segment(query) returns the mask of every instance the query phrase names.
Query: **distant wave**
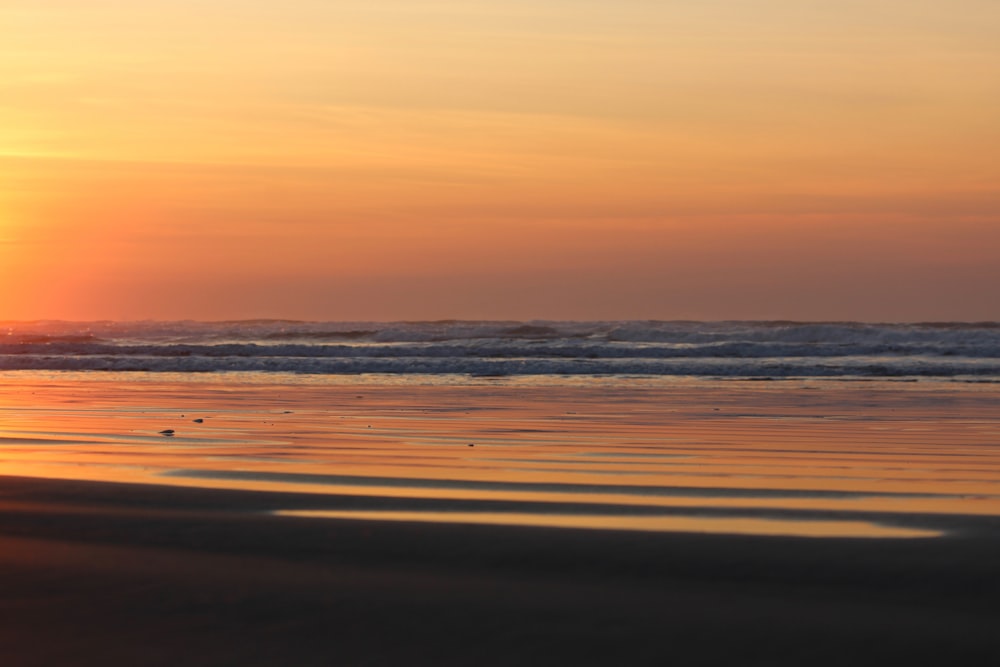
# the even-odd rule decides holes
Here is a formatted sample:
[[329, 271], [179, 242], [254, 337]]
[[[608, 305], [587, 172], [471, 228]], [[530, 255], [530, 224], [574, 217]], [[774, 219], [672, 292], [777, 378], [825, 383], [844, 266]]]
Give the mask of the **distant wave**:
[[901, 324], [761, 322], [634, 322], [484, 322], [460, 321], [379, 323], [298, 322], [281, 319], [228, 322], [55, 322], [5, 323], [0, 326], [0, 369], [204, 372], [223, 371], [316, 373], [322, 374], [403, 373], [494, 375], [683, 375], [725, 377], [953, 377], [1000, 378], [1000, 324], [990, 322]]

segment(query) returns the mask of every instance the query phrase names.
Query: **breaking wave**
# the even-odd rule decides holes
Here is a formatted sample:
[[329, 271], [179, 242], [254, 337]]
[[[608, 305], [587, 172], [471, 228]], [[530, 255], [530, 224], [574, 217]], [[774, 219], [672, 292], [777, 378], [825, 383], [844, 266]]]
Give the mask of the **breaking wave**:
[[901, 324], [761, 322], [479, 322], [463, 321], [368, 323], [305, 322], [279, 319], [225, 322], [49, 322], [0, 324], [0, 369], [196, 372], [283, 372], [325, 374], [389, 373], [394, 374], [544, 375], [673, 375], [727, 377], [877, 377], [1000, 378], [1000, 324], [990, 322]]

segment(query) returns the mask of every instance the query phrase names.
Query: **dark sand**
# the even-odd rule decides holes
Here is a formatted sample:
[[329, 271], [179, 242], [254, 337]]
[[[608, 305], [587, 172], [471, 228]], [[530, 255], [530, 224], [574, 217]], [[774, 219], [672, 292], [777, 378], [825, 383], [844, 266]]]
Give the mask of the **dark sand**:
[[1000, 665], [1000, 528], [996, 517], [964, 517], [962, 532], [935, 539], [814, 539], [333, 520], [270, 516], [267, 508], [335, 507], [338, 497], [4, 477], [0, 479], [0, 659], [5, 666], [52, 665], [667, 665]]

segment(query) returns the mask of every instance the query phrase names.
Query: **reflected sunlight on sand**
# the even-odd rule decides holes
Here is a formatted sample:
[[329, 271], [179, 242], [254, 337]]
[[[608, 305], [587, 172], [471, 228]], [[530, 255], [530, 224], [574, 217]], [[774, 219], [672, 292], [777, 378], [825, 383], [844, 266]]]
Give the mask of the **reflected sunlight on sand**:
[[208, 382], [176, 384], [147, 377], [135, 383], [67, 376], [63, 382], [4, 381], [0, 388], [0, 470], [8, 475], [319, 494], [324, 505], [295, 515], [418, 521], [805, 536], [927, 537], [964, 525], [965, 517], [1000, 515], [1000, 422], [994, 410], [996, 389], [910, 386], [855, 387], [830, 382], [772, 387], [740, 382], [585, 384], [535, 386], [515, 382], [463, 386], [370, 385], [348, 382], [225, 385]]

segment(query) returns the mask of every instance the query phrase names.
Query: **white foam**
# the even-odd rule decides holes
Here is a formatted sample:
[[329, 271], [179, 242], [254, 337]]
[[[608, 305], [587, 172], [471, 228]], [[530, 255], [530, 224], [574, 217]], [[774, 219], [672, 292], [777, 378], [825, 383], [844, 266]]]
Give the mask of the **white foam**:
[[0, 327], [0, 369], [196, 372], [228, 371], [336, 374], [382, 373], [399, 374], [540, 375], [673, 375], [727, 377], [948, 377], [1000, 379], [1000, 326], [993, 324], [925, 324], [921, 325], [836, 323], [810, 324], [759, 322], [429, 322], [416, 323], [302, 322], [267, 320], [217, 323], [181, 322], [6, 323]]

